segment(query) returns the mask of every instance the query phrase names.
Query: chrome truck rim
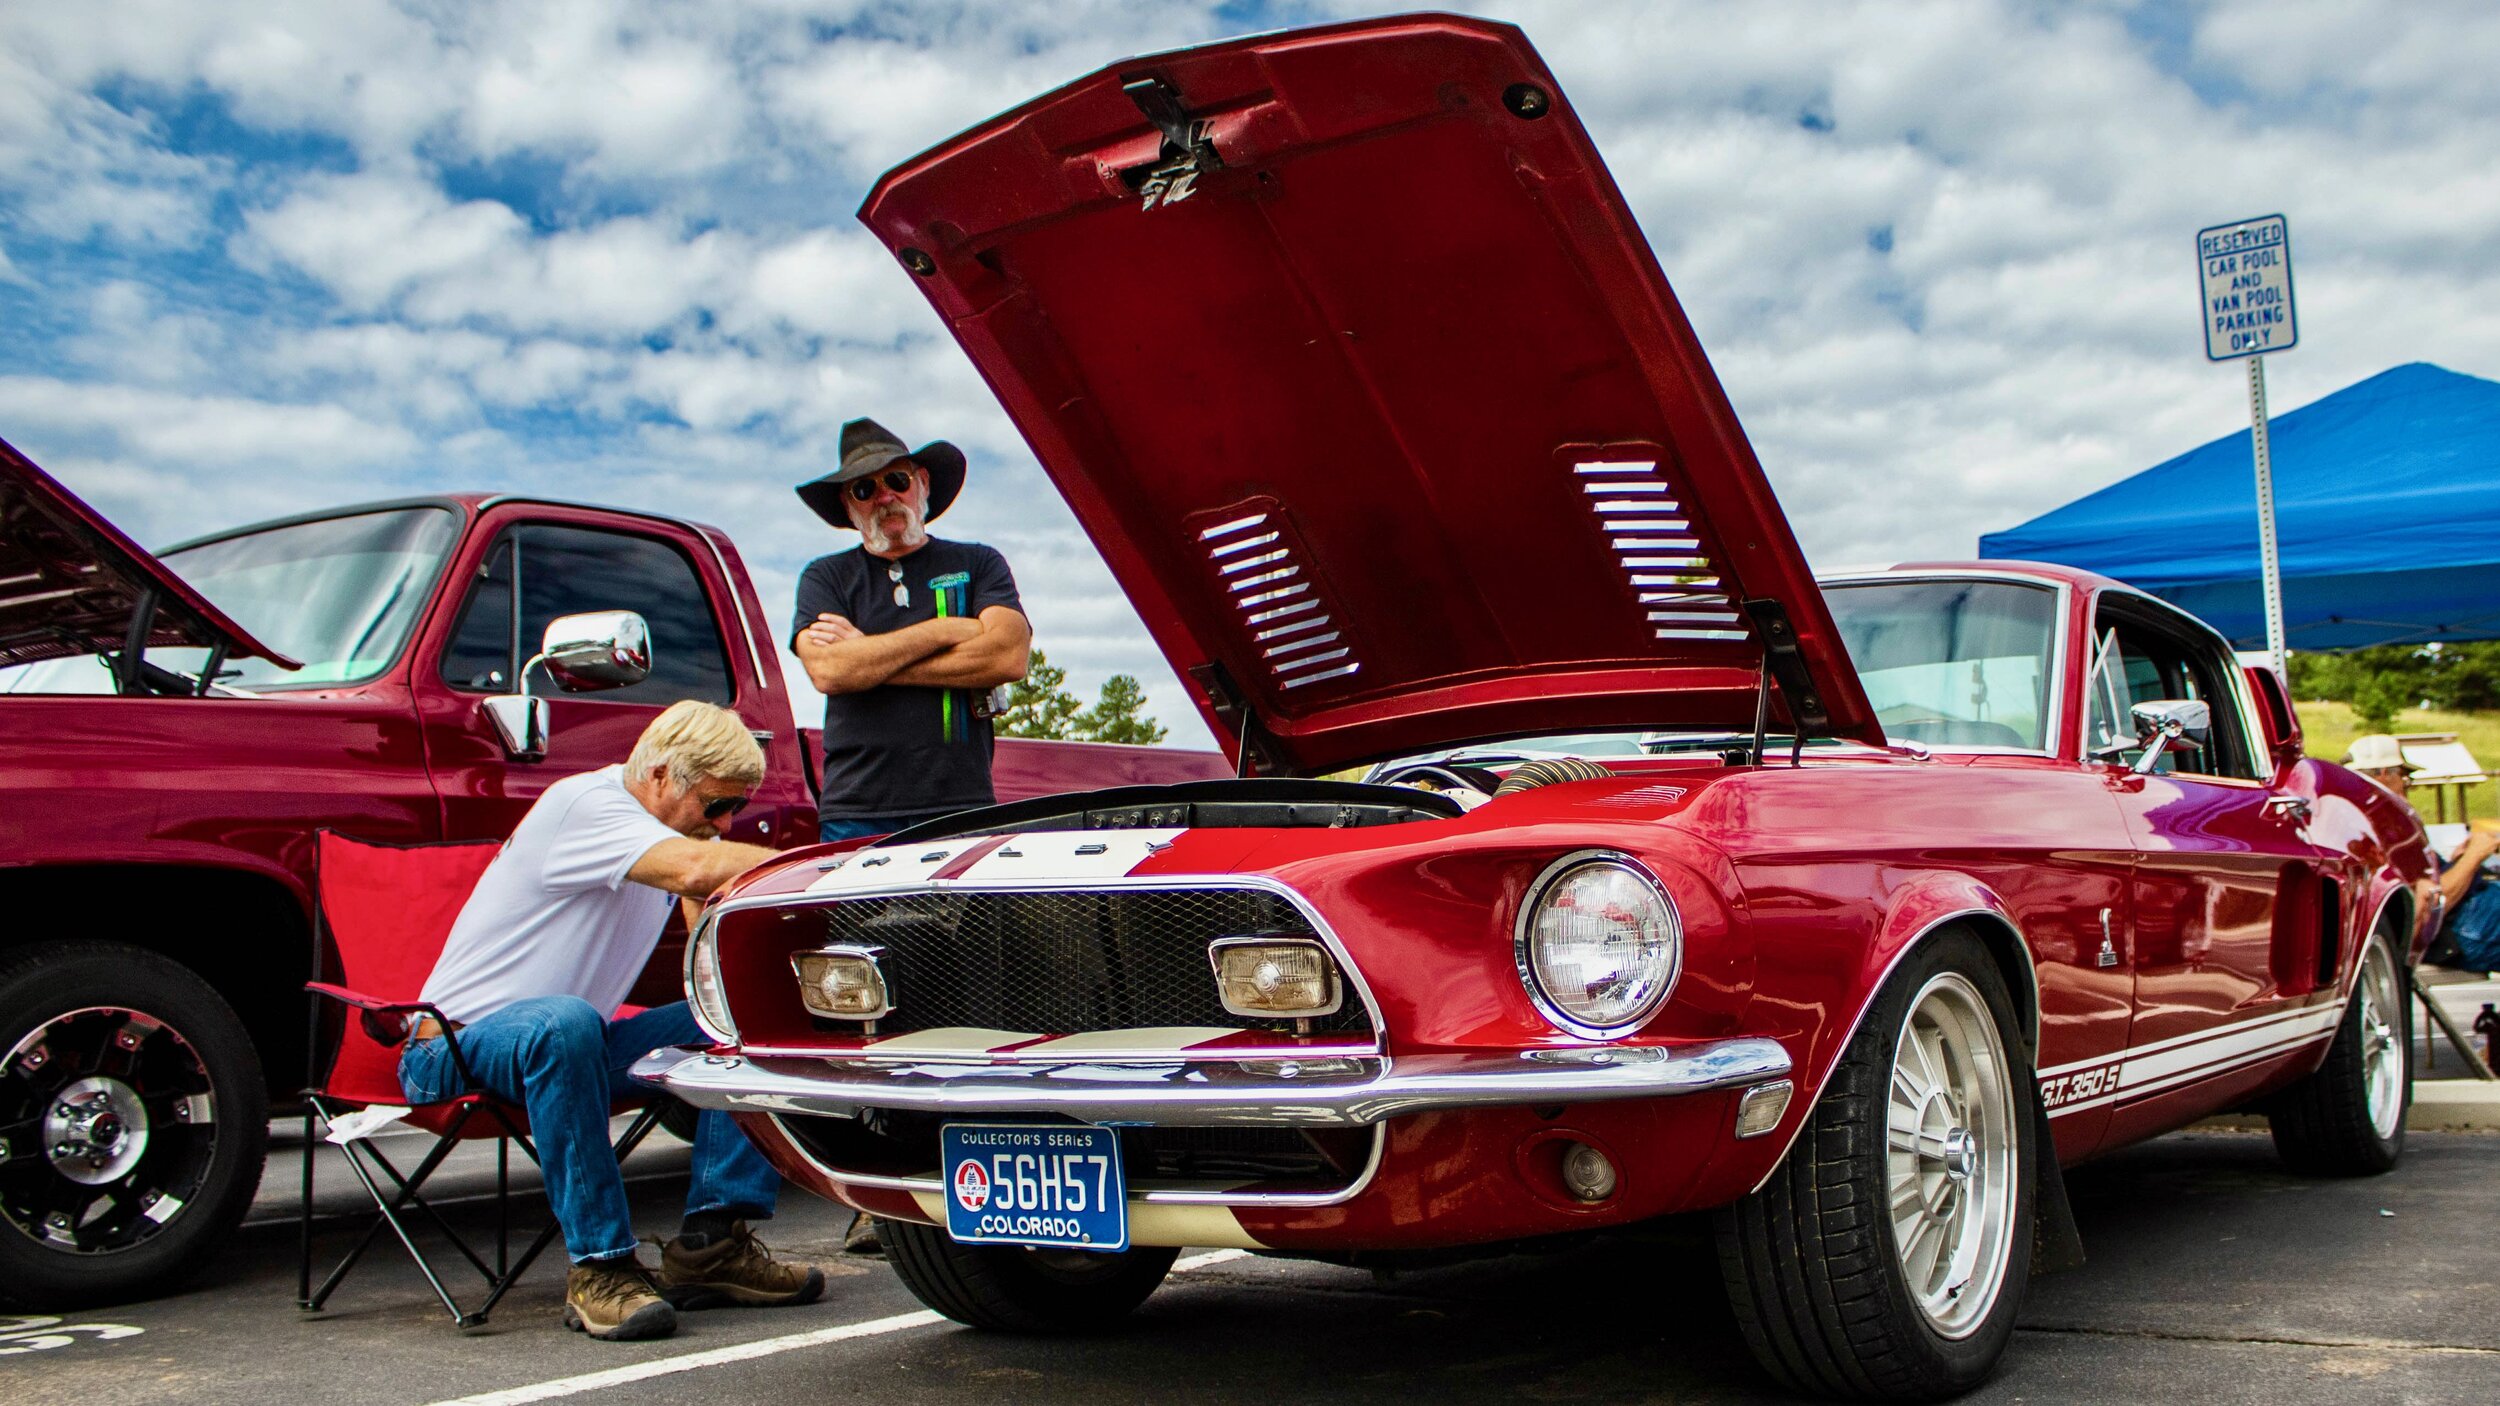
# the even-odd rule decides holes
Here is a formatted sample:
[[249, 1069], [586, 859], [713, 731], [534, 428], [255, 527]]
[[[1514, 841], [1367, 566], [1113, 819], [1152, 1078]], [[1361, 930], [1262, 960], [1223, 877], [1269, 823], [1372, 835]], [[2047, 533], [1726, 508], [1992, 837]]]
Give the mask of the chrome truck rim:
[[2384, 942], [2373, 940], [2365, 950], [2355, 998], [2359, 1008], [2359, 1033], [2362, 1043], [2365, 1095], [2373, 1129], [2381, 1140], [2393, 1140], [2403, 1113], [2406, 1052], [2396, 1026], [2402, 1009], [2394, 963]]
[[1949, 1339], [1965, 1336], [1985, 1320], [2003, 1285], [2015, 1210], [2018, 1141], [2009, 1069], [1998, 1028], [1980, 992], [1958, 972], [1935, 975], [1917, 994], [1897, 1037], [1888, 1104], [1887, 1187], [1894, 1244], [1908, 1289], [1935, 1330]]
[[197, 1053], [175, 1028], [143, 1013], [113, 1006], [70, 1010], [42, 1022], [13, 1046], [0, 1065], [0, 1216], [17, 1232], [60, 1252], [95, 1254], [126, 1249], [151, 1237], [195, 1197], [212, 1163], [216, 1138], [213, 1082]]

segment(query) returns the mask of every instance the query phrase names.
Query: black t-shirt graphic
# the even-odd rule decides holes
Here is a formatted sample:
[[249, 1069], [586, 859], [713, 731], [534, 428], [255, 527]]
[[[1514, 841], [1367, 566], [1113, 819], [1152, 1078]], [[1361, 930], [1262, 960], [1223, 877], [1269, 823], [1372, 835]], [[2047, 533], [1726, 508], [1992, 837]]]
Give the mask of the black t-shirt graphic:
[[[992, 803], [990, 723], [972, 714], [983, 691], [888, 684], [858, 693], [825, 697], [822, 815], [833, 819], [968, 808]], [[1022, 610], [1013, 577], [1002, 555], [988, 546], [934, 539], [896, 563], [854, 549], [816, 559], [804, 569], [797, 588], [792, 640], [822, 613], [838, 613], [869, 634], [888, 633], [940, 615], [973, 616], [994, 605]], [[905, 601], [895, 602], [898, 583]]]

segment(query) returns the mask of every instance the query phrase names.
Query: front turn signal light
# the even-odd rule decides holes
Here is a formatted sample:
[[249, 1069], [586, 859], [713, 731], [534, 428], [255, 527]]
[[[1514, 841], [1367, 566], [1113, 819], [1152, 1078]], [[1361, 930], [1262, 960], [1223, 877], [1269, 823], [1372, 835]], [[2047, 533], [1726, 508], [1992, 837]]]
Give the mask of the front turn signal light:
[[1342, 1006], [1342, 985], [1333, 958], [1320, 943], [1306, 938], [1253, 936], [1219, 938], [1210, 946], [1210, 956], [1224, 1009], [1238, 1016], [1308, 1018], [1335, 1013]]
[[830, 1019], [873, 1023], [893, 1010], [892, 996], [879, 963], [883, 949], [868, 947], [835, 947], [792, 954], [791, 963], [798, 982], [802, 1002], [813, 1015]]

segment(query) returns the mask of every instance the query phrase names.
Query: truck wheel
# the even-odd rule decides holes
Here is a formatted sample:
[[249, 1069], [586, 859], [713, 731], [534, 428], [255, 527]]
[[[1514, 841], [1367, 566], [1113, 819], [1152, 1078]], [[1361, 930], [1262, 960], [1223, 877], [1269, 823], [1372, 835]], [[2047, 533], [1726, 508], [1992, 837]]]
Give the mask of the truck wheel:
[[2388, 1172], [2398, 1161], [2403, 1148], [2405, 1115], [2412, 1096], [2410, 1007], [2406, 981], [2384, 930], [2373, 935], [2363, 954], [2353, 993], [2322, 1067], [2277, 1095], [2268, 1106], [2272, 1135], [2280, 1157], [2290, 1169], [2311, 1175], [2356, 1176]]
[[1993, 1372], [2013, 1332], [2033, 1248], [2035, 1087], [2003, 980], [1977, 938], [1955, 932], [1930, 941], [1905, 959], [1875, 1000], [1789, 1154], [1762, 1187], [1718, 1216], [1717, 1238], [1723, 1274], [1738, 1322], [1754, 1355], [1785, 1387], [1815, 1394], [1889, 1400], [1929, 1400], [1969, 1390]]
[[1178, 1255], [1174, 1247], [1139, 1247], [1115, 1254], [959, 1244], [938, 1227], [881, 1218], [875, 1223], [886, 1255], [908, 1288], [931, 1310], [972, 1327], [1017, 1333], [1066, 1334], [1102, 1330], [1125, 1318], [1161, 1284]]
[[52, 943], [0, 955], [0, 1268], [0, 1298], [36, 1310], [51, 1310], [125, 1301], [167, 1291], [203, 1262], [242, 1218], [258, 1185], [266, 1149], [267, 1099], [257, 1055], [233, 1011], [193, 973], [160, 955], [117, 943]]

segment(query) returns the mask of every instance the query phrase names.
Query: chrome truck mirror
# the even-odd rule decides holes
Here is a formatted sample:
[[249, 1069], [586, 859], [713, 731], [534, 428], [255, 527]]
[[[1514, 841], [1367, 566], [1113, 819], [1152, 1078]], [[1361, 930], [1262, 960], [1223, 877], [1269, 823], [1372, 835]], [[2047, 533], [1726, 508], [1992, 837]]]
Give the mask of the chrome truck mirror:
[[546, 755], [551, 727], [547, 701], [528, 693], [528, 678], [541, 663], [561, 690], [572, 693], [627, 687], [645, 680], [651, 671], [652, 657], [648, 625], [636, 611], [615, 610], [570, 614], [551, 620], [543, 635], [541, 652], [520, 669], [519, 693], [487, 697], [481, 705], [511, 760], [536, 762]]
[[[648, 627], [640, 614], [622, 609], [560, 616], [550, 622], [544, 633], [541, 652], [530, 664], [543, 663], [559, 688], [568, 693], [602, 690], [633, 685], [647, 679], [653, 662]], [[525, 692], [529, 668], [522, 669]]]

